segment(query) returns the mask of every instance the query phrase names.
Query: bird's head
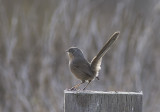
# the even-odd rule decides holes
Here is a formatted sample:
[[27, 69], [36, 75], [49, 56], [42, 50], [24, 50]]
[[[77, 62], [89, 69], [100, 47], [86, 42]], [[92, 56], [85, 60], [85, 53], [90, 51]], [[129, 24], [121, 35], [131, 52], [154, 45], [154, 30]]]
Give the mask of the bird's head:
[[66, 51], [68, 54], [70, 60], [74, 59], [75, 58], [84, 58], [82, 51], [76, 47], [71, 47], [67, 50]]

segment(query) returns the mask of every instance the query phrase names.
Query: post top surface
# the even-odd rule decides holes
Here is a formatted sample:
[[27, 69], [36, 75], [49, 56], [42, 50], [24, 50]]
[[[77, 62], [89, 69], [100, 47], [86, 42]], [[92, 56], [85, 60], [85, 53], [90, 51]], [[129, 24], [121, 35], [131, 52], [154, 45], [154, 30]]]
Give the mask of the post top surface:
[[143, 92], [142, 91], [136, 92], [132, 92], [118, 91], [106, 91], [108, 92], [103, 91], [99, 91], [85, 90], [78, 90], [76, 91], [64, 90], [65, 95], [66, 93], [71, 94], [80, 94], [78, 93], [83, 94], [128, 94], [139, 95], [143, 95]]

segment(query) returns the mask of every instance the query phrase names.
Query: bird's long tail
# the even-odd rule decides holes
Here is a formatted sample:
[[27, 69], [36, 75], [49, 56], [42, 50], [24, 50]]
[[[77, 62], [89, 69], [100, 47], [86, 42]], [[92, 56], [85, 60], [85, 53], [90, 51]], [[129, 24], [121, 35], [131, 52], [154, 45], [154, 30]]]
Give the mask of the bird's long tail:
[[102, 58], [106, 53], [109, 49], [110, 47], [115, 41], [118, 37], [120, 33], [119, 31], [117, 32], [115, 32], [105, 44], [101, 50], [99, 52], [93, 59], [91, 62], [91, 67], [93, 71], [93, 73], [94, 71], [98, 80], [98, 73], [101, 68], [100, 67], [102, 59]]

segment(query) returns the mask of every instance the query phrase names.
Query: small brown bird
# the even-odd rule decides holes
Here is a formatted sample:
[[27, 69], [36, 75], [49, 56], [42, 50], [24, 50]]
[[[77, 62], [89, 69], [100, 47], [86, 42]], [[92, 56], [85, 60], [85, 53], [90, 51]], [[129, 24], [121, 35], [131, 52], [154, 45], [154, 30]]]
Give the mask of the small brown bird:
[[108, 50], [109, 48], [114, 42], [118, 37], [120, 32], [115, 32], [111, 37], [105, 44], [96, 56], [92, 59], [91, 63], [88, 62], [85, 58], [81, 50], [76, 47], [72, 47], [67, 50], [66, 52], [68, 53], [69, 59], [69, 64], [71, 72], [79, 79], [81, 80], [81, 83], [78, 84], [72, 87], [70, 90], [76, 90], [76, 88], [77, 88], [82, 84], [87, 81], [88, 81], [88, 84], [82, 89], [85, 90], [86, 88], [93, 79], [97, 78], [99, 81], [98, 74], [100, 69], [101, 69], [100, 65], [101, 65], [102, 58]]

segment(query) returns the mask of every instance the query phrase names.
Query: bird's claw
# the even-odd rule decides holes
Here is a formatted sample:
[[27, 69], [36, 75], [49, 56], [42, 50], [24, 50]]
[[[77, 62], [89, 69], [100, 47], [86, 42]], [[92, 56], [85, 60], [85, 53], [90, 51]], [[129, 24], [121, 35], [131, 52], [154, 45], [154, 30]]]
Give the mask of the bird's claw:
[[67, 90], [71, 91], [76, 91], [78, 90], [74, 87], [73, 86], [72, 88]]

